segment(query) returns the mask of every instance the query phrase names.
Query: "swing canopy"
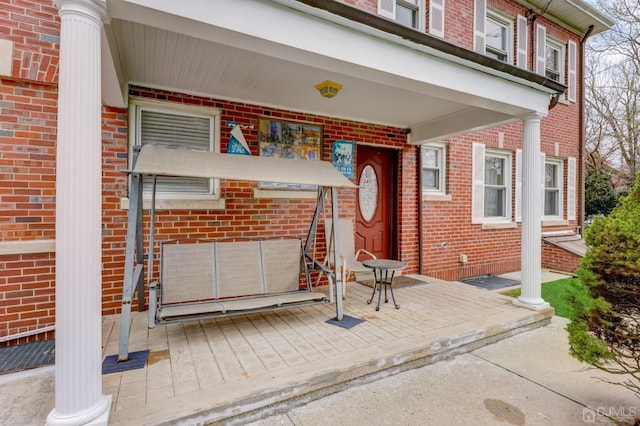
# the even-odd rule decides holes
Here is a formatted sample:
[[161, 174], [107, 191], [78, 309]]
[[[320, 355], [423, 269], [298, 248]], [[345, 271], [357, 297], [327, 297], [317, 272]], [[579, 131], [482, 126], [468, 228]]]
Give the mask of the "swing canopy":
[[162, 148], [151, 146], [144, 146], [140, 152], [132, 172], [147, 175], [182, 177], [188, 177], [211, 178], [246, 181], [263, 181], [283, 183], [304, 184], [331, 187], [357, 188], [354, 184], [350, 181], [330, 163], [322, 161], [311, 161], [228, 154], [187, 150], [179, 150]]
[[[137, 290], [139, 308], [144, 307], [144, 288], [143, 275], [144, 253], [142, 217], [143, 213], [143, 181], [161, 176], [172, 177], [189, 177], [246, 181], [260, 181], [312, 185], [317, 186], [317, 198], [315, 211], [302, 252], [306, 272], [309, 266], [320, 270], [325, 273], [329, 281], [330, 301], [335, 303], [337, 320], [343, 319], [342, 297], [333, 297], [333, 283], [335, 283], [335, 293], [340, 296], [343, 283], [338, 272], [338, 259], [340, 254], [334, 250], [332, 268], [325, 266], [315, 255], [315, 250], [311, 251], [311, 242], [315, 241], [320, 214], [324, 214], [324, 198], [331, 189], [331, 215], [335, 223], [338, 218], [338, 207], [337, 188], [358, 188], [329, 162], [269, 158], [246, 155], [224, 154], [200, 151], [170, 149], [147, 145], [143, 147], [134, 157], [132, 169], [126, 171], [131, 177], [130, 200], [126, 248], [118, 361], [128, 360], [128, 351], [132, 301]], [[152, 192], [150, 215], [149, 246], [151, 253], [154, 249], [155, 207], [155, 183]], [[154, 268], [154, 256], [147, 253], [149, 286]], [[338, 227], [332, 227], [332, 241], [340, 241]], [[149, 326], [154, 326], [154, 309], [150, 309]], [[149, 306], [156, 306], [155, 298], [149, 302]], [[310, 285], [310, 278], [307, 272], [307, 284]]]

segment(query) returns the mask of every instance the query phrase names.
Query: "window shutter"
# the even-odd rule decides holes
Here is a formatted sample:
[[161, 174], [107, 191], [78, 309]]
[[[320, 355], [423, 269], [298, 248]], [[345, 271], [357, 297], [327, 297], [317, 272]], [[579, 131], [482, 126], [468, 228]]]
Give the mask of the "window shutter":
[[517, 19], [517, 47], [516, 66], [523, 69], [527, 69], [528, 67], [527, 63], [528, 43], [528, 33], [527, 18], [518, 14]]
[[576, 158], [570, 157], [568, 159], [567, 184], [567, 220], [575, 220], [576, 218]]
[[478, 143], [473, 143], [472, 152], [472, 223], [482, 223], [482, 219], [484, 218], [484, 169], [485, 145]]
[[569, 41], [568, 44], [567, 54], [568, 68], [568, 100], [572, 102], [576, 102], [577, 94], [577, 81], [576, 77], [577, 67], [577, 44], [573, 41]]
[[541, 174], [540, 181], [542, 197], [541, 200], [542, 200], [541, 205], [541, 218], [544, 218], [545, 214], [545, 183], [546, 169], [545, 165], [546, 157], [545, 153], [540, 153], [541, 169]]
[[[211, 142], [211, 119], [207, 117], [166, 113], [143, 108], [139, 108], [140, 136], [140, 146], [151, 145], [159, 147], [185, 149], [201, 151], [210, 151]], [[196, 178], [178, 178], [158, 177], [157, 182], [157, 192], [210, 193], [210, 179]], [[152, 181], [147, 178], [144, 182], [144, 192], [151, 192]]]
[[396, 18], [396, 0], [378, 0], [378, 14], [385, 17], [395, 20]]
[[444, 12], [445, 0], [431, 0], [429, 7], [429, 33], [435, 36], [439, 37], [444, 38]]
[[515, 201], [515, 218], [516, 222], [522, 222], [522, 150], [517, 148], [516, 153], [516, 168]]
[[536, 24], [536, 44], [535, 48], [536, 54], [536, 65], [535, 72], [540, 75], [545, 76], [546, 74], [545, 66], [546, 64], [546, 29], [543, 25]]
[[485, 54], [485, 35], [486, 13], [486, 0], [475, 0], [474, 5], [474, 51], [481, 54]]

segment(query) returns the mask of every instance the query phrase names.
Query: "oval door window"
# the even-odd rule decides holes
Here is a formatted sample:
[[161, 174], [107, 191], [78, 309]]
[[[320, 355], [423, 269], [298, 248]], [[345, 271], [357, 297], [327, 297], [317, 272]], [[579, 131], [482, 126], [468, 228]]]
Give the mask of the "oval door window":
[[359, 182], [359, 206], [361, 215], [364, 220], [368, 222], [374, 217], [377, 208], [378, 198], [378, 184], [375, 170], [370, 165], [366, 165], [362, 171]]

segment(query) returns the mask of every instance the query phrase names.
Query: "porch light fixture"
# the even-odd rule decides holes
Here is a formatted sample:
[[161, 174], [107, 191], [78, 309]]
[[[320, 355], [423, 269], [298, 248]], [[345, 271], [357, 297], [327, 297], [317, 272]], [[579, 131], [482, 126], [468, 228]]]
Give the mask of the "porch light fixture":
[[327, 80], [315, 86], [318, 91], [320, 92], [321, 96], [328, 98], [332, 98], [338, 94], [339, 90], [342, 90], [342, 85], [338, 83], [331, 81]]

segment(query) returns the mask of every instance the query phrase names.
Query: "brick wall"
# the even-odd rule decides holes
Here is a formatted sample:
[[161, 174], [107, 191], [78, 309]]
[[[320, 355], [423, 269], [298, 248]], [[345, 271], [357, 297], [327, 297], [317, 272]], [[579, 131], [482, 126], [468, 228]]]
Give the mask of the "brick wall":
[[547, 268], [553, 270], [570, 273], [575, 273], [579, 266], [580, 257], [548, 242], [543, 242], [542, 247], [543, 268]]
[[[46, 254], [37, 254], [6, 256], [0, 256], [0, 337], [17, 334], [54, 325], [55, 319], [55, 256], [51, 253]], [[15, 344], [46, 338], [53, 338], [53, 331], [49, 333], [26, 337], [8, 342], [0, 343], [0, 347], [10, 343]]]
[[55, 86], [31, 83], [2, 78], [0, 82], [0, 154], [0, 240], [5, 241], [53, 238], [55, 225], [55, 161], [57, 92]]
[[[53, 240], [55, 236], [55, 164], [57, 88], [53, 85], [3, 78], [0, 82], [0, 242]], [[55, 260], [53, 252], [4, 256], [0, 256], [0, 337], [21, 333], [54, 325], [54, 302]], [[22, 339], [13, 343], [21, 343], [35, 338], [52, 337], [51, 333]]]
[[33, 1], [19, 0], [1, 0], [0, 5], [0, 38], [14, 42], [12, 74], [16, 79], [34, 81], [42, 83], [52, 83], [57, 82], [58, 74], [60, 20], [53, 0], [37, 0]]

